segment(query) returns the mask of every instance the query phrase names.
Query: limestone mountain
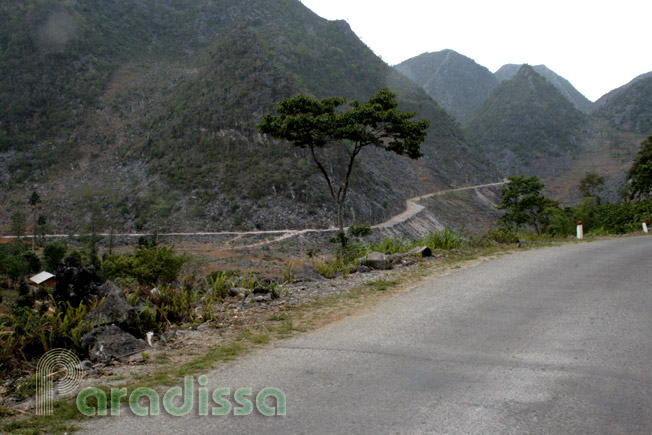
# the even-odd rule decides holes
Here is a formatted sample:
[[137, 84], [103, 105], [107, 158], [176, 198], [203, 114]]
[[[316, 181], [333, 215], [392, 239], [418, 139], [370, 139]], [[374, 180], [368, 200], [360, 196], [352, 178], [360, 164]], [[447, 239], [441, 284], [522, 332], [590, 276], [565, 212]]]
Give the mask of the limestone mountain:
[[[558, 89], [560, 93], [572, 103], [576, 108], [585, 113], [591, 111], [592, 103], [583, 95], [567, 80], [548, 68], [544, 65], [531, 66], [538, 74], [542, 76]], [[510, 64], [506, 64], [495, 72], [496, 79], [501, 82], [508, 80], [515, 76], [520, 69], [522, 65]]]
[[539, 74], [531, 66], [523, 65], [513, 77], [496, 87], [467, 125], [467, 133], [488, 153], [499, 169], [507, 175], [536, 174], [544, 178], [562, 169], [554, 160], [562, 160], [578, 152], [583, 129], [587, 120], [586, 116], [574, 107], [552, 84]]
[[645, 134], [652, 133], [652, 72], [638, 76], [627, 84], [610, 92], [599, 99], [595, 104], [594, 116], [607, 121], [612, 126], [620, 131], [627, 131]]
[[449, 113], [462, 123], [468, 121], [486, 98], [499, 82], [488, 69], [478, 64], [473, 60], [452, 50], [444, 50], [439, 52], [425, 53], [405, 61], [395, 66], [395, 68], [420, 86]]
[[[296, 0], [181, 0], [173, 2], [154, 0], [109, 0], [102, 2], [75, 2], [64, 0], [7, 0], [0, 7], [0, 127], [0, 201], [7, 206], [0, 211], [0, 224], [7, 223], [12, 212], [24, 208], [26, 196], [35, 189], [43, 199], [41, 207], [52, 231], [76, 231], [88, 219], [100, 219], [103, 225], [129, 231], [174, 230], [271, 229], [331, 225], [333, 216], [320, 175], [311, 164], [308, 154], [259, 135], [254, 125], [281, 99], [301, 92], [320, 98], [335, 96], [364, 100], [387, 85], [399, 94], [399, 108], [431, 121], [428, 139], [421, 147], [425, 157], [416, 162], [376, 150], [365, 151], [354, 174], [345, 219], [376, 222], [403, 209], [405, 197], [442, 187], [496, 180], [497, 174], [476, 147], [469, 145], [457, 123], [419, 87], [387, 65], [359, 40], [345, 21], [325, 21]], [[334, 153], [329, 171], [336, 172], [342, 155]]]

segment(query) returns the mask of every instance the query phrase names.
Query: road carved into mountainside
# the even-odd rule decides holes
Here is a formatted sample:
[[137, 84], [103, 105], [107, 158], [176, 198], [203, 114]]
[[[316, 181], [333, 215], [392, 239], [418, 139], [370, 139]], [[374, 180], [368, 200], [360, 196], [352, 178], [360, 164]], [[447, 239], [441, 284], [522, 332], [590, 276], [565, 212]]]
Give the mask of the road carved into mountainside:
[[[298, 230], [287, 229], [283, 230], [230, 231], [212, 232], [193, 232], [185, 233], [181, 232], [159, 233], [159, 236], [180, 237], [213, 236], [235, 236], [225, 242], [225, 249], [243, 249], [254, 248], [286, 240], [293, 237], [311, 233], [322, 233], [336, 231], [337, 227], [328, 227], [330, 228], [315, 229], [311, 228]], [[438, 191], [407, 199], [405, 211], [381, 223], [372, 226], [373, 229], [386, 229], [409, 220], [419, 214], [425, 207], [419, 204], [421, 200], [451, 192], [456, 192], [503, 185], [506, 181], [499, 182]], [[266, 236], [264, 235], [279, 236], [270, 239], [246, 245], [232, 245], [233, 242], [240, 239], [244, 236]], [[100, 236], [107, 237], [146, 237], [152, 235], [144, 233], [101, 233]], [[67, 238], [71, 236], [67, 234], [53, 234], [43, 236], [50, 239], [63, 238]], [[4, 236], [3, 237], [12, 239], [16, 236]], [[73, 234], [72, 237], [79, 237], [79, 234]]]

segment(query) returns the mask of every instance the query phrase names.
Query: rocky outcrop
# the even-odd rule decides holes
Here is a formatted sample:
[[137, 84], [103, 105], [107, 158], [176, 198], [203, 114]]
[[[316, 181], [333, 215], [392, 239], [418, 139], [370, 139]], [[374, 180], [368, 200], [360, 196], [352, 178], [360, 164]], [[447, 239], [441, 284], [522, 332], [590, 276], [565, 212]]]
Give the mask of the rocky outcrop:
[[138, 312], [137, 308], [129, 304], [124, 293], [121, 288], [111, 281], [108, 281], [101, 286], [101, 291], [107, 295], [104, 301], [93, 310], [87, 314], [84, 320], [83, 325], [91, 324], [98, 327], [109, 324], [114, 324], [126, 331], [135, 330], [138, 325]]
[[57, 268], [55, 286], [53, 290], [53, 296], [55, 301], [60, 305], [68, 302], [74, 307], [79, 306], [80, 303], [96, 299], [101, 296], [101, 292], [99, 291], [102, 281], [97, 272], [93, 266], [83, 267], [79, 260], [74, 257], [65, 257], [60, 263]]
[[97, 328], [83, 336], [81, 340], [82, 345], [90, 347], [90, 359], [94, 361], [105, 362], [124, 359], [129, 356], [144, 350], [147, 346], [144, 340], [135, 338], [134, 336], [124, 331], [115, 325], [108, 325]]

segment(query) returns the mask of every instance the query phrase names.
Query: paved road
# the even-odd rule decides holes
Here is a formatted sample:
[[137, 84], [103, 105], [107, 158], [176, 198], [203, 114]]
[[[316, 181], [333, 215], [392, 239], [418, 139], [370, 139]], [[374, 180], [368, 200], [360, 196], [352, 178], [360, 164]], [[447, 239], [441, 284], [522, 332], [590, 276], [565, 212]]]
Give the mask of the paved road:
[[348, 318], [321, 330], [278, 343], [274, 347], [243, 359], [238, 365], [208, 373], [208, 389], [251, 387], [255, 393], [269, 386], [281, 388], [287, 396], [287, 416], [264, 417], [256, 412], [248, 416], [198, 416], [197, 407], [186, 417], [150, 417], [109, 417], [91, 422], [86, 431], [95, 434], [221, 433], [390, 434], [648, 434], [652, 432], [652, 237], [636, 237], [577, 244], [525, 252], [496, 259], [434, 280], [392, 299], [365, 314]]

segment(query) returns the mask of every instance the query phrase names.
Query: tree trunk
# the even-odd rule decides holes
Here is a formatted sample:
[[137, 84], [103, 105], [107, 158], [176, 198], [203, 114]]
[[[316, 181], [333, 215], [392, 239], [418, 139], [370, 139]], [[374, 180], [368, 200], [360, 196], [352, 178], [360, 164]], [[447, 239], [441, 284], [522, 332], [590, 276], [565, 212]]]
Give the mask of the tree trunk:
[[337, 223], [339, 230], [339, 236], [343, 251], [346, 247], [346, 242], [344, 229], [343, 224], [343, 200], [337, 202]]

